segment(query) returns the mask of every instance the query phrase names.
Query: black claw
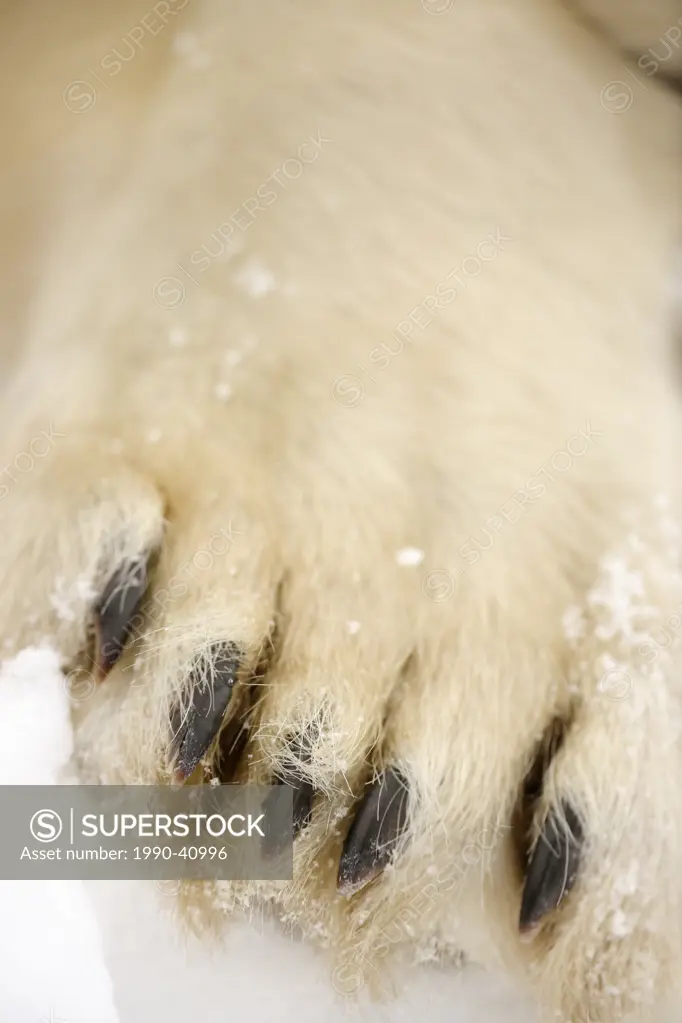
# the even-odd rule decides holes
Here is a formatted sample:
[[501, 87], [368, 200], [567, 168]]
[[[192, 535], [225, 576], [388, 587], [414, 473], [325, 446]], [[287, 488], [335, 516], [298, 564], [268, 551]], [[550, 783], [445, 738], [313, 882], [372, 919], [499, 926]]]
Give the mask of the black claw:
[[555, 909], [573, 886], [579, 871], [583, 841], [583, 828], [577, 814], [567, 802], [563, 802], [561, 812], [554, 809], [548, 813], [530, 858], [522, 898], [519, 925], [521, 933], [532, 931], [548, 913]]
[[406, 826], [407, 821], [408, 791], [407, 785], [402, 775], [394, 769], [390, 769], [374, 782], [363, 797], [345, 841], [338, 872], [337, 886], [342, 895], [353, 894], [380, 874], [392, 857], [396, 845]]
[[530, 860], [532, 849], [532, 826], [536, 816], [538, 806], [543, 795], [546, 775], [554, 759], [563, 746], [567, 725], [565, 719], [554, 718], [536, 749], [533, 761], [525, 777], [518, 802], [512, 819], [514, 844], [520, 871], [524, 876]]
[[312, 808], [314, 793], [314, 789], [312, 785], [309, 781], [301, 779], [296, 783], [290, 784], [293, 790], [293, 831], [294, 837], [304, 828], [309, 824], [312, 817]]
[[184, 709], [180, 706], [176, 707], [171, 716], [171, 726], [173, 733], [172, 747], [174, 756], [174, 768], [179, 780], [184, 780], [190, 775], [205, 753], [219, 730], [235, 684], [240, 661], [239, 651], [234, 644], [222, 645], [216, 656], [204, 658], [189, 676], [188, 684], [191, 689], [189, 707]]
[[107, 583], [101, 597], [94, 610], [96, 635], [95, 666], [100, 679], [104, 678], [118, 660], [131, 634], [134, 630], [135, 619], [147, 587], [150, 554], [122, 565], [112, 576]]
[[[309, 823], [312, 817], [315, 788], [306, 777], [297, 773], [293, 766], [275, 773], [273, 785], [287, 785], [292, 791], [292, 831], [294, 839]], [[290, 739], [287, 744], [287, 757], [303, 765], [310, 764], [315, 732], [310, 727], [302, 734]], [[272, 834], [267, 841], [268, 854], [277, 854], [282, 851], [286, 835], [282, 832]]]
[[[284, 781], [279, 777], [273, 782], [277, 786], [287, 785], [292, 791], [293, 797], [293, 838], [311, 821], [314, 789], [311, 783], [302, 779], [295, 781], [290, 780]], [[272, 832], [266, 833], [265, 850], [268, 856], [278, 855], [282, 852], [286, 844], [286, 832], [275, 828]], [[271, 795], [269, 793], [263, 805], [266, 812], [271, 803]], [[273, 788], [273, 794], [277, 790]]]
[[[276, 780], [289, 786], [293, 791], [293, 831], [294, 837], [310, 822], [312, 815], [312, 805], [314, 794], [314, 787], [306, 777], [298, 773], [293, 769], [276, 775]], [[303, 765], [309, 765], [312, 758], [312, 747], [314, 743], [316, 734], [315, 729], [311, 726], [300, 735], [290, 740], [288, 744], [288, 756]]]
[[552, 722], [543, 739], [536, 753], [535, 759], [525, 779], [522, 797], [524, 804], [534, 810], [536, 801], [540, 798], [543, 792], [545, 776], [554, 759], [563, 746], [566, 726], [562, 720], [557, 718]]
[[235, 714], [226, 725], [220, 735], [216, 760], [213, 771], [215, 777], [223, 784], [229, 783], [235, 774], [249, 738], [249, 727], [240, 714]]
[[230, 719], [220, 733], [215, 761], [212, 768], [213, 776], [219, 780], [221, 784], [230, 783], [237, 770], [251, 733], [251, 713], [256, 703], [257, 687], [245, 685], [242, 689], [242, 697], [241, 706], [232, 711]]

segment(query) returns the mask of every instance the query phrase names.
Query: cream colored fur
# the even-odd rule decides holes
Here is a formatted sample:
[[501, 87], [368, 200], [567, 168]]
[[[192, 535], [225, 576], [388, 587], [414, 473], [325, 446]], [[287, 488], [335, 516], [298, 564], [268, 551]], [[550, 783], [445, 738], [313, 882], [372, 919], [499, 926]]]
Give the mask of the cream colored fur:
[[[557, 1019], [609, 1023], [631, 1012], [644, 1017], [672, 993], [682, 965], [682, 775], [679, 666], [681, 428], [670, 332], [670, 285], [678, 231], [679, 107], [655, 78], [641, 77], [618, 53], [613, 38], [642, 53], [653, 41], [619, 20], [620, 5], [594, 7], [606, 34], [552, 0], [374, 0], [177, 1], [164, 19], [143, 3], [120, 4], [105, 17], [88, 4], [24, 5], [3, 13], [9, 155], [3, 183], [5, 332], [0, 518], [1, 632], [7, 648], [48, 638], [58, 643], [68, 666], [84, 646], [92, 601], [116, 566], [161, 543], [147, 618], [134, 650], [95, 694], [77, 703], [83, 768], [108, 781], [165, 779], [169, 710], [197, 653], [224, 639], [244, 645], [252, 665], [272, 657], [246, 777], [265, 779], [292, 754], [285, 741], [290, 729], [317, 721], [321, 734], [306, 770], [321, 792], [312, 824], [297, 844], [295, 882], [284, 887], [222, 886], [184, 893], [187, 911], [202, 926], [261, 895], [307, 935], [333, 947], [332, 981], [343, 996], [386, 979], [402, 957], [465, 955], [515, 973]], [[546, 799], [570, 798], [581, 810], [588, 842], [575, 888], [531, 944], [516, 933], [521, 882], [512, 848], [511, 815], [537, 744], [555, 716], [570, 722], [565, 745], [551, 766]], [[334, 893], [344, 814], [372, 770], [398, 763], [416, 795], [410, 830], [382, 881], [348, 901]]]

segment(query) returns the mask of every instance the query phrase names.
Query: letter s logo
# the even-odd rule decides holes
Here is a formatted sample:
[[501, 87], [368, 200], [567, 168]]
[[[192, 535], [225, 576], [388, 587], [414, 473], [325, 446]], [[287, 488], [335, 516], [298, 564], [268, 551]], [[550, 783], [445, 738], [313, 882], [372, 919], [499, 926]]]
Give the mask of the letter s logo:
[[57, 813], [48, 809], [44, 809], [36, 812], [32, 817], [29, 826], [32, 835], [38, 842], [45, 843], [51, 842], [57, 839], [61, 833], [63, 825], [61, 819]]

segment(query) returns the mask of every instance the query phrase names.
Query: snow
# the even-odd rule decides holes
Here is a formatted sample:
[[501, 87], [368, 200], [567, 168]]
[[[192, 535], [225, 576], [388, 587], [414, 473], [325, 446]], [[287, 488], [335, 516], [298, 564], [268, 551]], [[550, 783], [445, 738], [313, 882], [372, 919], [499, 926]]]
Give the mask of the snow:
[[415, 547], [406, 547], [396, 551], [396, 561], [399, 566], [414, 567], [420, 565], [424, 559], [424, 551]]
[[271, 271], [259, 261], [253, 260], [245, 265], [235, 277], [235, 281], [251, 298], [259, 298], [274, 290], [275, 286], [275, 278]]
[[595, 633], [598, 639], [609, 640], [617, 637], [625, 641], [632, 648], [650, 639], [649, 633], [641, 628], [642, 622], [649, 620], [654, 613], [654, 609], [642, 603], [638, 598], [644, 598], [644, 586], [641, 572], [631, 570], [624, 558], [609, 555], [600, 561], [601, 574], [597, 583], [588, 594], [588, 604], [601, 615], [601, 620], [597, 626]]
[[22, 649], [13, 659], [4, 661], [0, 669], [0, 719], [3, 723], [3, 740], [0, 746], [0, 784], [53, 784], [58, 772], [73, 752], [68, 702], [57, 653], [48, 647]]
[[257, 919], [247, 923], [233, 921], [222, 942], [181, 935], [172, 917], [173, 895], [164, 896], [142, 882], [99, 882], [90, 884], [106, 938], [108, 962], [114, 980], [121, 1023], [194, 1023], [223, 1023], [248, 1017], [249, 1023], [374, 1023], [412, 1023], [416, 1019], [426, 1019], [430, 1023], [534, 1023], [534, 1017], [520, 996], [503, 983], [473, 967], [460, 972], [428, 966], [415, 967], [398, 999], [388, 1003], [371, 1003], [366, 993], [361, 991], [357, 1003], [334, 990], [330, 965], [325, 955], [288, 937]]
[[96, 595], [88, 578], [82, 577], [75, 580], [68, 580], [62, 577], [58, 577], [55, 584], [55, 590], [49, 597], [50, 603], [60, 620], [66, 622], [74, 622], [82, 610], [83, 603], [92, 600]]
[[187, 333], [181, 326], [174, 326], [169, 330], [168, 339], [170, 345], [177, 348], [184, 347], [187, 343]]
[[[87, 890], [80, 881], [0, 881], [0, 959], [2, 963], [0, 1002], [0, 1023], [118, 1023], [111, 981], [105, 965], [101, 933]], [[0, 667], [0, 718], [3, 724], [3, 741], [0, 745], [0, 784], [54, 785], [73, 750], [67, 691], [56, 652], [47, 647], [25, 649]]]
[[[475, 969], [460, 971], [415, 966], [400, 996], [388, 1004], [373, 1004], [362, 991], [357, 1002], [335, 991], [330, 962], [324, 953], [289, 938], [261, 919], [231, 921], [224, 936], [200, 939], [181, 930], [174, 916], [175, 887], [140, 882], [0, 881], [0, 960], [0, 1023], [181, 1023], [201, 1018], [202, 1023], [221, 1023], [246, 1014], [252, 1023], [320, 1023], [410, 1023], [418, 1015], [437, 1023], [531, 1023], [528, 1007], [499, 981]], [[47, 646], [24, 650], [0, 666], [0, 713], [4, 736], [0, 751], [0, 784], [51, 784], [61, 779], [72, 750], [68, 689], [56, 652]]]

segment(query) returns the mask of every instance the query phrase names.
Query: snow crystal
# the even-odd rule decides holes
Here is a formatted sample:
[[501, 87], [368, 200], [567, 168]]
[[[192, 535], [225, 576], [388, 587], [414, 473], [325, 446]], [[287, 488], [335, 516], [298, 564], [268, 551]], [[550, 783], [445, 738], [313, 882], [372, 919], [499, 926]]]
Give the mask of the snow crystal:
[[168, 341], [171, 346], [177, 348], [185, 346], [187, 343], [187, 334], [183, 327], [175, 326], [170, 329], [168, 336]]
[[350, 620], [346, 622], [347, 632], [348, 630], [349, 635], [354, 635], [358, 633], [361, 627], [361, 622], [354, 620]]
[[633, 644], [648, 639], [648, 634], [635, 631], [636, 619], [652, 614], [652, 609], [637, 603], [634, 598], [644, 596], [644, 587], [641, 573], [630, 570], [623, 558], [611, 556], [603, 559], [601, 565], [602, 573], [598, 582], [588, 596], [588, 601], [593, 608], [599, 609], [603, 612], [602, 619], [595, 630], [598, 638], [607, 640], [616, 637], [620, 637]]
[[611, 932], [615, 938], [623, 938], [632, 933], [633, 927], [632, 923], [621, 909], [614, 911], [611, 924]]
[[613, 890], [625, 896], [634, 894], [637, 890], [639, 882], [639, 875], [640, 871], [638, 861], [631, 861], [629, 865], [628, 872], [619, 874], [613, 883]]
[[253, 261], [245, 265], [233, 280], [252, 298], [259, 298], [274, 290], [275, 286], [275, 278], [271, 271], [261, 263], [257, 261]]
[[59, 619], [64, 622], [74, 622], [82, 613], [83, 605], [92, 601], [97, 594], [88, 578], [82, 577], [78, 578], [74, 581], [59, 577], [55, 584], [55, 591], [49, 596], [49, 600]]
[[148, 443], [155, 444], [161, 439], [162, 435], [162, 431], [158, 428], [153, 428], [148, 431], [146, 438]]
[[424, 559], [425, 555], [423, 550], [413, 547], [406, 547], [396, 551], [396, 561], [398, 565], [412, 567], [420, 565]]
[[229, 399], [232, 393], [230, 385], [222, 381], [215, 385], [214, 393], [220, 401], [227, 402]]

